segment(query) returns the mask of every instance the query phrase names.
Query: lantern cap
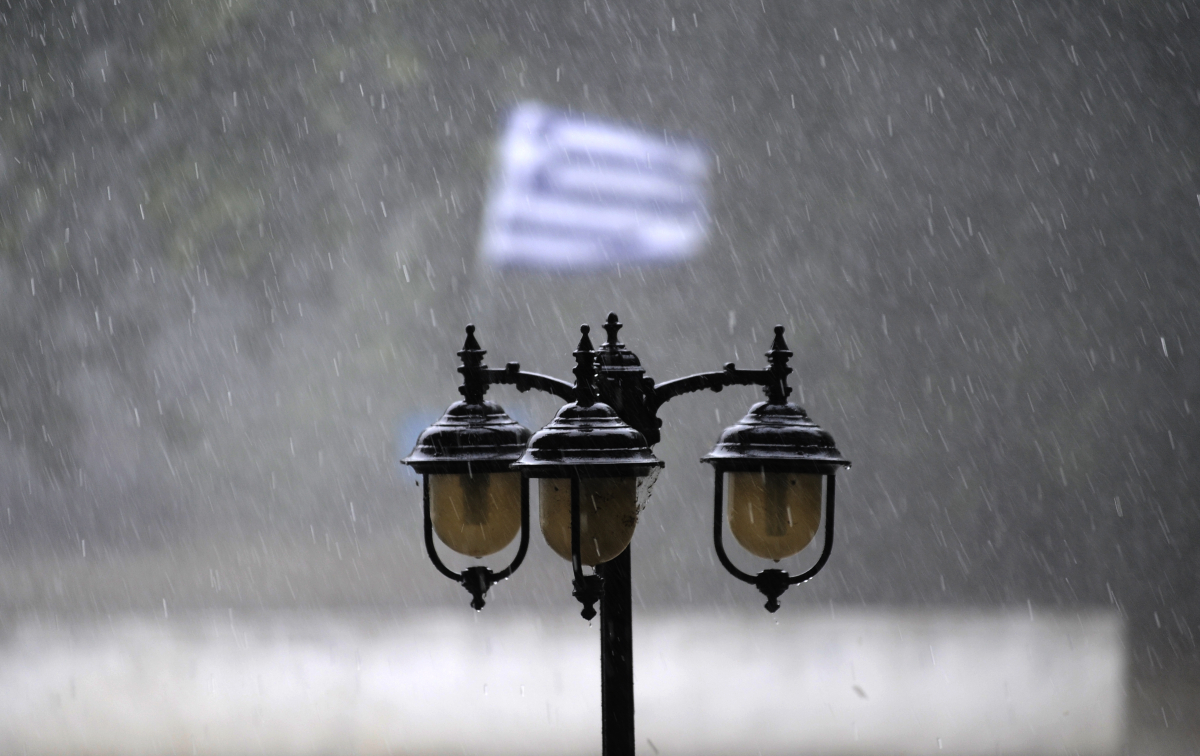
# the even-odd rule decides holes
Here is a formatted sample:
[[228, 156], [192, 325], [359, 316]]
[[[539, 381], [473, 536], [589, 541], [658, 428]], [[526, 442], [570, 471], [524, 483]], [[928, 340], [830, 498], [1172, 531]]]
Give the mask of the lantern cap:
[[654, 456], [642, 434], [624, 422], [608, 404], [598, 402], [583, 406], [576, 402], [563, 406], [553, 420], [533, 436], [524, 455], [513, 466], [531, 477], [542, 478], [573, 477], [611, 477], [644, 476], [654, 467], [662, 466], [661, 462]]
[[610, 312], [603, 327], [608, 338], [595, 353], [595, 363], [597, 368], [601, 368], [607, 373], [634, 373], [639, 377], [645, 372], [637, 355], [627, 348], [624, 343], [619, 340], [618, 333], [623, 326], [615, 312]]
[[725, 429], [711, 452], [702, 459], [721, 472], [757, 471], [762, 470], [808, 474], [833, 474], [839, 466], [849, 467], [851, 463], [838, 450], [831, 435], [809, 419], [804, 409], [792, 403], [762, 402], [754, 405], [738, 423]]
[[497, 472], [506, 470], [523, 454], [532, 432], [511, 418], [499, 405], [489, 401], [472, 402], [460, 401], [451, 405], [440, 419], [421, 433], [411, 453], [403, 462], [421, 474], [469, 474], [477, 472]]

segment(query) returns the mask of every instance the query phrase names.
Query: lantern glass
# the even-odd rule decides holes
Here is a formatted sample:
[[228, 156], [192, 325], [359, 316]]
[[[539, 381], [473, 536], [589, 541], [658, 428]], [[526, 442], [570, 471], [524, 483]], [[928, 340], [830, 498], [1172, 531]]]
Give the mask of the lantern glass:
[[429, 474], [428, 479], [432, 525], [440, 540], [456, 552], [477, 558], [498, 552], [512, 541], [520, 530], [521, 490], [521, 474], [516, 471], [467, 474]]
[[[638, 477], [580, 478], [580, 554], [582, 563], [591, 567], [610, 560], [622, 553], [631, 541], [641, 509], [638, 493]], [[541, 478], [539, 492], [540, 520], [543, 535], [548, 545], [560, 556], [569, 561], [571, 557], [571, 480], [566, 478]]]
[[729, 526], [739, 545], [756, 556], [776, 561], [797, 553], [811, 542], [820, 524], [822, 509], [822, 476], [784, 472], [749, 471], [745, 472], [728, 472], [727, 477]]

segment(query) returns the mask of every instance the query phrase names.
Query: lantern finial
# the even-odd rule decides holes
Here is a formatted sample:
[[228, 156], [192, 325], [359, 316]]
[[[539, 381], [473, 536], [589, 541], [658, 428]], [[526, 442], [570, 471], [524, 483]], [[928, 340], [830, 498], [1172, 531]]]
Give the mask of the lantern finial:
[[590, 406], [595, 403], [596, 399], [593, 381], [595, 373], [594, 364], [594, 349], [589, 336], [590, 326], [584, 324], [580, 326], [581, 338], [574, 353], [577, 365], [573, 371], [576, 381], [577, 404], [582, 407]]
[[618, 341], [618, 332], [624, 326], [619, 321], [617, 314], [614, 312], [610, 312], [604, 326], [607, 336], [607, 341], [605, 346], [611, 349], [618, 349], [624, 345]]
[[464, 381], [463, 385], [459, 387], [459, 391], [468, 403], [475, 404], [481, 403], [488, 387], [484, 371], [488, 367], [482, 363], [486, 350], [482, 350], [474, 335], [475, 327], [472, 323], [465, 327], [466, 336], [463, 347], [457, 354], [462, 362], [462, 366], [457, 369], [463, 375]]
[[793, 371], [788, 365], [788, 361], [794, 354], [789, 349], [783, 337], [784, 328], [781, 324], [774, 327], [774, 337], [769, 350], [766, 354], [772, 379], [765, 388], [768, 401], [772, 404], [784, 404], [793, 389], [787, 386], [786, 379]]

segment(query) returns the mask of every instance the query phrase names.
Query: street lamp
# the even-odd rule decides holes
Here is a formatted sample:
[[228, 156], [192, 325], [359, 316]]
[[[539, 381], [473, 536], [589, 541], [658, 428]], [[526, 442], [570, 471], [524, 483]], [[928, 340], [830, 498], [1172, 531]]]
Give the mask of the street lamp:
[[540, 479], [539, 496], [541, 528], [548, 545], [559, 555], [571, 561], [574, 577], [574, 595], [583, 605], [582, 617], [590, 620], [596, 615], [594, 604], [603, 594], [603, 582], [597, 575], [585, 576], [581, 568], [611, 561], [627, 550], [638, 520], [639, 506], [639, 483], [663, 464], [654, 457], [643, 434], [624, 422], [610, 405], [597, 401], [593, 385], [595, 354], [589, 336], [589, 327], [584, 324], [576, 352], [576, 401], [561, 408], [552, 421], [530, 439], [527, 452], [513, 465], [528, 477]]
[[[525, 451], [531, 432], [514, 421], [499, 405], [482, 399], [487, 385], [479, 380], [483, 354], [474, 336], [474, 326], [467, 326], [465, 347], [457, 353], [463, 363], [464, 385], [459, 389], [464, 399], [451, 405], [439, 420], [421, 433], [411, 454], [404, 461], [424, 477], [423, 496], [424, 539], [430, 559], [441, 573], [464, 585], [473, 597], [471, 604], [477, 611], [484, 607], [484, 596], [492, 584], [513, 574], [523, 561], [528, 545], [528, 481], [511, 466]], [[517, 553], [510, 565], [497, 573], [484, 566], [473, 566], [457, 574], [444, 565], [437, 553], [433, 534], [455, 552], [477, 558], [498, 552], [511, 542], [519, 531], [522, 536]]]
[[[776, 326], [765, 369], [743, 370], [728, 362], [723, 369], [657, 384], [646, 375], [637, 356], [617, 339], [622, 323], [610, 312], [604, 327], [608, 340], [595, 351], [585, 324], [576, 349], [575, 384], [521, 370], [517, 362], [500, 369], [487, 368], [471, 325], [460, 356], [463, 400], [452, 405], [438, 422], [423, 431], [406, 462], [424, 476], [424, 532], [427, 552], [438, 571], [468, 588], [477, 611], [491, 585], [512, 575], [526, 555], [529, 535], [529, 479], [538, 479], [541, 531], [550, 548], [572, 564], [574, 596], [581, 602], [585, 619], [596, 617], [595, 602], [600, 603], [603, 752], [606, 756], [634, 754], [630, 544], [644, 498], [662, 465], [650, 448], [660, 440], [658, 409], [676, 396], [735, 385], [756, 385], [764, 388], [767, 400], [754, 405], [738, 424], [725, 429], [713, 450], [702, 459], [714, 467], [714, 543], [720, 562], [735, 578], [754, 585], [767, 597], [766, 608], [775, 613], [779, 596], [791, 586], [810, 579], [825, 566], [832, 550], [835, 476], [839, 467], [850, 467], [830, 436], [788, 399], [789, 352], [780, 326]], [[483, 396], [491, 384], [513, 385], [520, 391], [536, 389], [568, 401], [545, 427], [533, 435]], [[751, 554], [774, 561], [796, 554], [810, 543], [824, 520], [823, 550], [813, 566], [795, 577], [776, 567], [751, 575], [734, 566], [723, 547], [724, 510], [733, 536]], [[454, 551], [476, 558], [491, 555], [510, 543], [519, 531], [521, 541], [513, 561], [498, 573], [478, 564], [456, 574], [437, 555], [433, 533]]]
[[[768, 599], [764, 607], [774, 613], [779, 607], [778, 597], [789, 587], [810, 579], [825, 565], [832, 551], [834, 511], [835, 474], [838, 467], [851, 465], [836, 448], [832, 436], [809, 419], [804, 409], [786, 400], [792, 389], [786, 385], [787, 361], [792, 355], [783, 339], [783, 327], [778, 325], [767, 357], [774, 380], [766, 384], [767, 400], [754, 405], [740, 423], [725, 429], [713, 450], [702, 459], [714, 467], [714, 547], [723, 566], [738, 579], [755, 585]], [[775, 561], [796, 554], [813, 540], [822, 518], [822, 501], [824, 497], [825, 536], [822, 551], [815, 565], [796, 577], [774, 567], [752, 576], [737, 568], [725, 553], [722, 535], [723, 483], [728, 480], [730, 530], [742, 547], [758, 557]]]

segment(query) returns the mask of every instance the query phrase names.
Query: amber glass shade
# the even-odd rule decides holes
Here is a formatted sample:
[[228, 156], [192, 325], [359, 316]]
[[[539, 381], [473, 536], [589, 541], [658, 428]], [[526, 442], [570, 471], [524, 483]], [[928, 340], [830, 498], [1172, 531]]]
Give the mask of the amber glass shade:
[[777, 561], [798, 552], [811, 542], [820, 524], [822, 505], [822, 476], [790, 473], [750, 471], [727, 473], [728, 494], [727, 503], [730, 530], [740, 545], [756, 556]]
[[[630, 544], [638, 518], [637, 478], [631, 477], [613, 478], [581, 478], [580, 483], [580, 552], [582, 564], [592, 566], [608, 561], [619, 555]], [[569, 479], [541, 478], [539, 496], [541, 530], [546, 542], [558, 555], [567, 560], [571, 560], [571, 484]]]
[[470, 475], [450, 474], [429, 474], [428, 480], [433, 529], [442, 542], [458, 553], [477, 558], [498, 552], [511, 542], [520, 530], [521, 476], [519, 472], [495, 472]]

